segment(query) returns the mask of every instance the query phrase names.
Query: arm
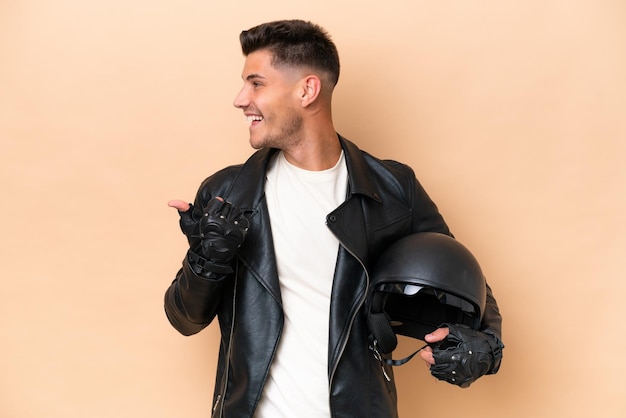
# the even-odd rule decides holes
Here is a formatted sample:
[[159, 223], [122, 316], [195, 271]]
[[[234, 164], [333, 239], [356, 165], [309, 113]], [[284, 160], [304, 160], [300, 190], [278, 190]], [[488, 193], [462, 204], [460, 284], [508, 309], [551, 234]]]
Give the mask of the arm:
[[190, 247], [180, 269], [165, 295], [165, 312], [171, 324], [184, 335], [192, 335], [206, 327], [215, 316], [221, 297], [222, 289], [230, 281], [232, 270], [230, 264], [245, 237], [248, 221], [236, 207], [220, 198], [214, 198], [209, 201], [203, 210], [198, 209], [200, 205], [194, 206], [182, 201], [174, 200], [167, 204], [179, 211], [181, 229], [188, 239]]
[[[479, 332], [477, 338], [490, 341], [492, 347], [496, 347], [493, 351], [493, 364], [486, 374], [492, 374], [497, 372], [500, 365], [503, 346], [501, 342], [501, 334], [502, 318], [495, 298], [489, 285], [487, 284], [486, 302]], [[426, 231], [443, 233], [452, 236], [443, 218], [440, 214], [436, 206], [416, 179], [415, 179], [413, 207], [414, 209], [414, 217], [413, 226], [414, 232], [424, 232]], [[449, 328], [443, 326], [432, 333], [425, 336], [425, 341], [430, 344], [433, 345], [446, 339], [449, 333]], [[420, 352], [421, 358], [426, 362], [429, 367], [435, 364], [435, 359], [433, 356], [433, 348], [428, 346]]]
[[227, 276], [215, 279], [208, 279], [194, 272], [187, 257], [184, 258], [182, 267], [165, 293], [165, 311], [168, 319], [174, 328], [184, 335], [188, 336], [196, 333], [207, 327], [215, 316], [220, 299], [222, 287], [229, 281]]

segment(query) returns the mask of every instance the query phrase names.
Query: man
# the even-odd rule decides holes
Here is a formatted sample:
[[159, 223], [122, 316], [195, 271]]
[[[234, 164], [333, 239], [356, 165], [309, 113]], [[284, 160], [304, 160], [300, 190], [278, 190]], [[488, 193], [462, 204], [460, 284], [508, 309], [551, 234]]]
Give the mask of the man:
[[[375, 159], [335, 132], [331, 111], [332, 92], [339, 78], [339, 60], [336, 47], [322, 28], [308, 22], [296, 20], [266, 23], [241, 33], [240, 40], [245, 58], [242, 89], [233, 102], [249, 121], [250, 144], [257, 150], [245, 163], [218, 171], [202, 183], [193, 205], [176, 199], [168, 204], [179, 211], [181, 227], [191, 246], [175, 279], [165, 294], [165, 310], [172, 325], [185, 336], [199, 332], [217, 316], [221, 333], [213, 411], [213, 417], [332, 417], [336, 418], [397, 417], [397, 401], [392, 370], [373, 355], [370, 345], [365, 310], [370, 268], [383, 250], [403, 236], [425, 230], [450, 234], [447, 225], [409, 167], [396, 162]], [[501, 319], [495, 299], [489, 289], [482, 330], [494, 336], [500, 336]], [[442, 328], [427, 337], [428, 343], [445, 339], [448, 328]], [[432, 349], [423, 350], [421, 358], [433, 365]]]

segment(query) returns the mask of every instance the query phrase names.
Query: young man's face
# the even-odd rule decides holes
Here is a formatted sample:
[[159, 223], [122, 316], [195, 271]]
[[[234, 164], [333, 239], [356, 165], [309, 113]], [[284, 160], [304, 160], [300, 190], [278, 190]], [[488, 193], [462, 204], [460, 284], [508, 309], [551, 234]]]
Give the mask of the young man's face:
[[249, 124], [250, 143], [253, 148], [258, 149], [265, 147], [271, 147], [283, 149], [298, 143], [301, 138], [300, 134], [303, 126], [298, 88], [301, 80], [300, 73], [295, 69], [274, 67], [271, 63], [271, 54], [265, 50], [261, 50], [249, 54], [246, 58], [242, 75], [244, 86], [234, 100], [234, 106], [243, 110]]

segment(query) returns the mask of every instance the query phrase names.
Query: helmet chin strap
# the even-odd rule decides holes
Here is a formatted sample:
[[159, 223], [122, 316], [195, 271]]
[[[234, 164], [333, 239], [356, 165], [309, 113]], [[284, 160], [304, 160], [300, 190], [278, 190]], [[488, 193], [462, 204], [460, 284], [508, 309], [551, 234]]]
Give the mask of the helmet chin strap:
[[387, 359], [383, 358], [378, 348], [378, 341], [375, 339], [369, 348], [372, 352], [375, 359], [381, 363], [381, 368], [384, 376], [387, 381], [392, 381], [385, 369], [384, 364], [391, 366], [401, 366], [409, 361], [422, 350], [430, 344], [426, 344], [410, 355], [404, 358], [399, 360]]
[[376, 359], [389, 365], [394, 366], [401, 366], [409, 361], [422, 350], [429, 346], [428, 343], [423, 346], [408, 356], [402, 359], [397, 360], [389, 359], [384, 359], [380, 353], [377, 348], [377, 343], [375, 340], [373, 344], [370, 348], [373, 352]]
[[397, 347], [397, 338], [390, 323], [388, 315], [384, 312], [370, 312], [368, 319], [370, 331], [372, 334], [372, 339], [378, 351], [384, 354], [390, 353]]
[[[399, 366], [408, 362], [418, 353], [423, 349], [428, 346], [428, 343], [410, 355], [400, 360], [387, 359], [383, 358], [381, 353], [385, 354], [390, 353], [397, 347], [397, 337], [390, 323], [388, 315], [384, 312], [370, 312], [368, 318], [371, 334], [371, 343], [369, 347], [376, 359], [380, 362], [392, 366]], [[385, 378], [389, 381], [390, 379], [383, 366], [382, 368]], [[375, 297], [380, 297], [380, 295], [375, 295]]]

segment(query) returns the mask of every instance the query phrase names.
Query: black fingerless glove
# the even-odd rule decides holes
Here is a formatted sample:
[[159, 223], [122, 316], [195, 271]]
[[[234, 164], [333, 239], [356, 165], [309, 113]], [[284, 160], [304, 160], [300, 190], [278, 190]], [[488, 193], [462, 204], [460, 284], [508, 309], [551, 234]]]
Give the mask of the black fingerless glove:
[[188, 258], [193, 270], [198, 274], [206, 275], [211, 273], [221, 275], [231, 273], [232, 269], [229, 264], [237, 253], [238, 249], [244, 241], [250, 223], [242, 211], [231, 204], [216, 198], [211, 198], [200, 215], [191, 204], [190, 209], [185, 212], [179, 212], [181, 229], [187, 237], [190, 247]]
[[431, 374], [438, 379], [465, 388], [483, 375], [496, 373], [500, 366], [504, 346], [498, 337], [492, 334], [474, 330], [464, 325], [446, 325], [449, 329], [449, 334], [445, 339], [432, 345], [435, 364], [430, 367]]
[[228, 264], [236, 254], [239, 248], [244, 241], [249, 225], [248, 219], [243, 215], [242, 211], [237, 208], [230, 203], [213, 198], [208, 203], [204, 210], [199, 224], [202, 250], [202, 256], [215, 263]]

